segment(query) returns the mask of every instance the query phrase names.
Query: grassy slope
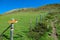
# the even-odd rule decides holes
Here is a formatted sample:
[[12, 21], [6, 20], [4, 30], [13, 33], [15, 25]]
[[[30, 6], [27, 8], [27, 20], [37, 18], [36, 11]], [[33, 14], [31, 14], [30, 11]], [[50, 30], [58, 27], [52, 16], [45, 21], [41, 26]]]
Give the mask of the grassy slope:
[[[1, 25], [0, 29], [1, 27], [0, 31], [1, 29], [0, 33], [9, 26], [9, 25], [8, 21], [12, 18], [14, 18], [18, 20], [18, 23], [15, 24], [14, 31], [14, 37], [17, 37], [13, 39], [16, 40], [21, 40], [19, 39], [24, 40], [30, 40], [27, 36], [27, 34], [23, 32], [25, 31], [29, 31], [30, 21], [31, 19], [32, 21], [32, 25], [31, 23], [32, 27], [34, 27], [36, 22], [36, 18], [37, 16], [39, 20], [40, 15], [44, 16], [45, 14], [46, 13], [42, 14], [44, 13], [41, 14], [40, 12], [21, 12], [19, 13], [7, 15], [4, 15], [0, 17], [0, 24], [1, 22], [0, 27]], [[9, 36], [9, 29], [5, 34]], [[21, 39], [18, 35], [15, 34], [19, 34], [23, 36]], [[3, 20], [4, 20], [4, 21], [3, 22]]]
[[[49, 13], [48, 12], [44, 12], [43, 10], [43, 12], [39, 11], [34, 12], [33, 10], [33, 12], [29, 11], [27, 12], [15, 12], [12, 14], [8, 14], [0, 16], [0, 33], [3, 33], [1, 32], [9, 26], [9, 25], [8, 21], [12, 18], [14, 18], [18, 20], [18, 23], [15, 24], [14, 29], [14, 40], [33, 40], [27, 37], [27, 33], [23, 31], [29, 31], [30, 21], [31, 19], [32, 21], [32, 25], [31, 23], [32, 27], [34, 27], [36, 22], [36, 18], [37, 16], [39, 21], [40, 16], [41, 14], [44, 18], [45, 14]], [[53, 40], [51, 37], [46, 34], [45, 36], [40, 39], [42, 40]], [[10, 30], [9, 32], [9, 30], [4, 34], [8, 35], [9, 38], [9, 36]], [[4, 40], [9, 40], [5, 38], [4, 38]], [[22, 37], [18, 36], [21, 35], [24, 37]], [[17, 34], [18, 34], [20, 35], [16, 35]]]

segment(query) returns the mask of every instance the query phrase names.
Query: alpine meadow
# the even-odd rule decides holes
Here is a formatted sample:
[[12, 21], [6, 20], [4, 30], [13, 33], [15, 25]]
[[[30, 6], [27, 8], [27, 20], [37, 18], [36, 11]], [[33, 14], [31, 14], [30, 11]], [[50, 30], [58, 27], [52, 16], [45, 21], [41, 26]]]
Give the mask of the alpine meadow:
[[2, 33], [2, 35], [0, 35], [0, 36], [0, 40], [10, 40], [10, 28], [8, 29], [3, 33], [2, 32], [7, 28], [8, 28], [10, 24], [9, 21], [13, 18], [17, 20], [18, 22], [14, 24], [13, 37], [14, 40], [60, 40], [60, 4], [47, 4], [49, 5], [45, 5], [37, 8], [22, 8], [14, 9], [10, 11], [3, 13], [5, 14], [0, 14], [0, 34]]

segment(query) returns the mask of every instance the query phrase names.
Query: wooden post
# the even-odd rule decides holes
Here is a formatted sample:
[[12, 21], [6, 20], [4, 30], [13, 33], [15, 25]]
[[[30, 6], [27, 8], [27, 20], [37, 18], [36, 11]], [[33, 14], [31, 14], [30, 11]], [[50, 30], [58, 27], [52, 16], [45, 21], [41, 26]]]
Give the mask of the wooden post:
[[14, 24], [12, 22], [10, 29], [10, 40], [13, 40], [13, 36]]
[[14, 27], [14, 23], [17, 23], [18, 21], [14, 19], [13, 19], [8, 22], [11, 24], [10, 29], [10, 40], [13, 40], [13, 33]]
[[32, 30], [32, 19], [30, 19], [30, 24], [29, 22], [30, 26], [29, 28], [31, 32]]
[[36, 17], [36, 27], [38, 24], [38, 17]]
[[40, 21], [41, 23], [43, 19], [41, 18], [43, 18], [40, 14]]

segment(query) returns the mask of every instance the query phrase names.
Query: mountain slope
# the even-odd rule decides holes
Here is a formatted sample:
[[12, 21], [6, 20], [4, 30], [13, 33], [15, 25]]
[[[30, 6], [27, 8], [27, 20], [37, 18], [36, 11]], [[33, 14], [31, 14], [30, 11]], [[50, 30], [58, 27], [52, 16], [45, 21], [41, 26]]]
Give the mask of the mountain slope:
[[[57, 15], [57, 13], [60, 18], [59, 14], [60, 16], [59, 12], [60, 14], [60, 4], [51, 4], [53, 5], [48, 5], [37, 8], [29, 8], [15, 9], [5, 13], [4, 15], [3, 13], [1, 17], [0, 15], [0, 31], [1, 29], [0, 33], [2, 33], [2, 31], [4, 31], [10, 24], [7, 22], [11, 19], [14, 18], [19, 21], [18, 22], [18, 23], [15, 24], [14, 29], [14, 40], [32, 40], [32, 38], [28, 38], [27, 33], [28, 32], [31, 25], [32, 25], [32, 28], [36, 26], [36, 17], [39, 23], [40, 21], [40, 17], [41, 19], [40, 15], [41, 15], [43, 19], [44, 18], [50, 13], [52, 13], [52, 17], [54, 15]], [[42, 37], [41, 40], [53, 40], [53, 38], [46, 34], [45, 37]], [[9, 38], [10, 36], [9, 32], [10, 34], [9, 30], [11, 29], [7, 30], [4, 34], [8, 36]], [[60, 34], [59, 32], [60, 32], [59, 30], [60, 28], [58, 29], [56, 30], [58, 30], [58, 34]], [[4, 37], [3, 36], [4, 40], [9, 40], [7, 39]], [[31, 20], [32, 22], [30, 25]], [[15, 35], [18, 34], [20, 35]], [[53, 13], [54, 13], [55, 14], [53, 14]], [[22, 37], [21, 38], [21, 36], [22, 36]]]

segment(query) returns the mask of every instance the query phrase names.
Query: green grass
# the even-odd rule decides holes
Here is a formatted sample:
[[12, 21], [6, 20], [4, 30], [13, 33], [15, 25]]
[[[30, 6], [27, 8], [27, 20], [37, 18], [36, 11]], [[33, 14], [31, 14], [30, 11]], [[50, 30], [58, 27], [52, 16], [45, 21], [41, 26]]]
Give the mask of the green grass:
[[[32, 21], [31, 25], [33, 26], [31, 27], [34, 27], [36, 22], [36, 19], [37, 17], [39, 21], [40, 17], [41, 14], [44, 18], [44, 14], [45, 14], [47, 13], [42, 13], [42, 14], [39, 12], [18, 12], [20, 13], [9, 14], [1, 16], [0, 17], [0, 33], [2, 33], [10, 24], [7, 22], [13, 18], [17, 19], [18, 21], [18, 23], [14, 24], [14, 40], [33, 40], [27, 37], [27, 32], [29, 31], [30, 23], [30, 19]], [[4, 34], [8, 35], [9, 38], [10, 36], [10, 30], [11, 29], [7, 30]], [[9, 40], [5, 38], [4, 38], [4, 40]], [[18, 36], [21, 35], [24, 37], [22, 37]], [[18, 34], [20, 35], [16, 35], [17, 34]]]
[[[42, 18], [46, 18], [44, 17], [47, 16], [48, 12], [42, 11], [37, 11], [35, 12], [18, 12], [10, 14], [4, 14], [1, 16], [0, 17], [0, 35], [10, 24], [7, 22], [9, 21], [13, 18], [19, 21], [17, 22], [19, 23], [14, 24], [14, 40], [32, 40], [34, 39], [30, 38], [26, 35], [29, 35], [27, 34], [29, 30], [30, 26], [30, 21], [32, 21], [31, 26], [32, 24], [32, 28], [36, 26], [36, 18], [38, 18], [38, 22], [42, 21], [40, 19], [40, 15], [42, 15]], [[48, 34], [48, 32], [46, 32], [46, 34], [39, 39], [42, 40], [55, 40], [50, 36]], [[10, 39], [10, 29], [8, 29], [4, 34], [8, 36]], [[57, 33], [59, 33], [60, 34], [59, 28], [60, 29], [58, 26], [57, 28]], [[9, 40], [4, 37], [3, 38], [3, 39], [4, 40]], [[58, 38], [60, 38], [59, 36]], [[54, 10], [53, 9], [53, 11], [54, 11]], [[60, 17], [60, 16], [59, 15], [59, 17]], [[20, 35], [17, 35], [18, 34]], [[22, 36], [22, 37], [21, 38], [21, 36]]]
[[[10, 24], [7, 22], [12, 18], [14, 18], [18, 20], [18, 23], [14, 24], [14, 40], [34, 40], [32, 39], [27, 36], [27, 32], [29, 31], [30, 23], [30, 19], [32, 21], [31, 26], [32, 24], [32, 28], [37, 25], [35, 25], [36, 23], [36, 19], [37, 17], [39, 22], [40, 20], [40, 16], [41, 14], [43, 18], [48, 14], [45, 12], [42, 13], [38, 12], [18, 12], [20, 13], [9, 14], [1, 16], [0, 17], [0, 33], [2, 33]], [[10, 39], [10, 29], [8, 29], [4, 34], [8, 36]], [[46, 38], [42, 37], [41, 40], [48, 40], [49, 38], [48, 37], [50, 36], [46, 35]], [[9, 39], [3, 38], [4, 40], [8, 40]], [[19, 36], [19, 35], [22, 35], [24, 37]], [[20, 34], [18, 35], [17, 35], [15, 34]], [[51, 39], [51, 38], [50, 37], [50, 39]]]

